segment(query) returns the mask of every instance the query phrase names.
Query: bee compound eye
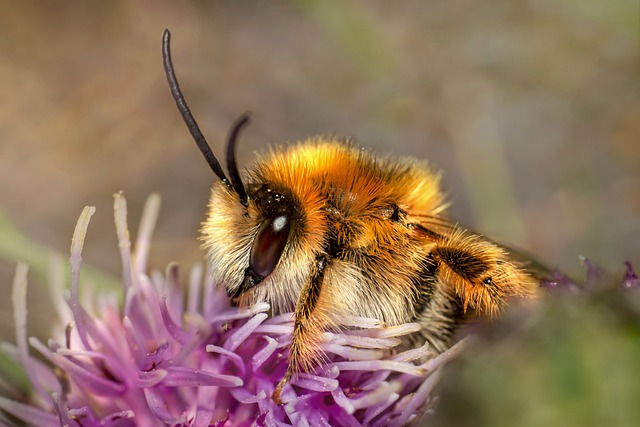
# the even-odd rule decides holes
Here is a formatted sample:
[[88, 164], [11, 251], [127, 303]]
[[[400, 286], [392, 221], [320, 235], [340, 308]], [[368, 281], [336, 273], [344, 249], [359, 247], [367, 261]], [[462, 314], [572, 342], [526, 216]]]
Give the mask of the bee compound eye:
[[290, 217], [286, 214], [276, 214], [263, 222], [259, 229], [252, 246], [250, 258], [250, 269], [256, 274], [260, 276], [265, 277], [272, 273], [279, 261], [284, 250], [288, 237], [290, 229]]

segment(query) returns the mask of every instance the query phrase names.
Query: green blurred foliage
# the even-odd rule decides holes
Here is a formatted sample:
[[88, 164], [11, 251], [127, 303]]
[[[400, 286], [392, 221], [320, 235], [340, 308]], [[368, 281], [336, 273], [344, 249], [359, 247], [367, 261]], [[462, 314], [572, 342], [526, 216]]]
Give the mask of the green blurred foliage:
[[640, 309], [640, 293], [637, 289], [622, 291], [610, 288], [583, 295], [565, 295], [553, 294], [544, 302], [540, 310], [526, 319], [512, 320], [495, 326], [468, 351], [464, 359], [450, 366], [443, 380], [443, 388], [437, 413], [437, 426], [507, 426], [532, 427], [536, 426], [597, 427], [605, 426], [628, 427], [637, 426], [640, 422]]
[[[20, 232], [14, 224], [0, 211], [0, 244], [0, 259], [4, 259], [18, 261], [24, 261], [29, 265], [30, 269], [39, 279], [38, 283], [43, 283], [49, 279], [52, 271], [51, 263], [53, 258], [60, 257], [60, 253], [52, 250], [37, 242], [32, 241], [24, 234]], [[83, 272], [85, 278], [93, 283], [98, 289], [105, 290], [115, 290], [120, 286], [115, 278], [102, 271], [91, 266], [84, 265]], [[66, 282], [68, 282], [69, 271], [67, 267], [66, 272]], [[43, 288], [35, 291], [38, 292], [46, 291]]]

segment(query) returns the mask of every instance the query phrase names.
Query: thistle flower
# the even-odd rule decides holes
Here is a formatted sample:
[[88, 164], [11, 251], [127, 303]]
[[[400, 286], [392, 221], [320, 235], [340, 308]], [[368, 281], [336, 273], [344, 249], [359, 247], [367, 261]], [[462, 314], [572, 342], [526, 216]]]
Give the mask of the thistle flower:
[[[27, 424], [41, 426], [183, 426], [384, 425], [404, 425], [421, 418], [433, 403], [432, 391], [440, 376], [441, 367], [462, 350], [464, 340], [443, 354], [425, 361], [430, 352], [427, 346], [399, 353], [389, 351], [401, 341], [397, 337], [417, 330], [416, 323], [386, 328], [375, 319], [348, 318], [350, 328], [340, 333], [325, 332], [322, 345], [328, 361], [313, 372], [301, 375], [285, 388], [282, 397], [284, 405], [276, 405], [270, 396], [287, 367], [286, 354], [291, 335], [293, 317], [291, 313], [268, 318], [269, 305], [262, 303], [247, 309], [232, 308], [224, 292], [207, 279], [203, 267], [198, 265], [191, 270], [186, 293], [179, 281], [178, 267], [170, 264], [164, 276], [158, 272], [145, 274], [152, 231], [159, 211], [159, 197], [153, 196], [147, 201], [134, 253], [129, 236], [125, 198], [118, 193], [114, 205], [116, 226], [123, 268], [122, 280], [123, 298], [104, 293], [94, 294], [84, 283], [82, 290], [84, 304], [80, 302], [80, 270], [82, 248], [93, 207], [84, 208], [72, 239], [70, 289], [65, 301], [62, 289], [54, 290], [53, 303], [65, 328], [46, 343], [26, 336], [26, 308], [27, 266], [19, 263], [13, 286], [16, 345], [2, 343], [1, 351], [23, 367], [33, 390], [23, 401], [0, 398], [0, 410]], [[0, 427], [8, 425], [10, 417], [0, 412]]]

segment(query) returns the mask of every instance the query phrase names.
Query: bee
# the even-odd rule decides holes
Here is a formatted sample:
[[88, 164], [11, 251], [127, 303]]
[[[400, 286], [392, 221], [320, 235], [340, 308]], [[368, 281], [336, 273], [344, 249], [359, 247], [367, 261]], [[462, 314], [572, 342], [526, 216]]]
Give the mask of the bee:
[[212, 185], [207, 217], [201, 231], [213, 280], [225, 288], [234, 305], [245, 306], [266, 300], [274, 314], [293, 311], [295, 316], [288, 358], [288, 369], [272, 396], [278, 402], [284, 385], [299, 373], [312, 371], [322, 359], [319, 341], [324, 329], [339, 329], [345, 316], [359, 316], [378, 319], [388, 326], [417, 321], [423, 328], [407, 338], [407, 344], [428, 343], [435, 352], [442, 352], [450, 346], [453, 335], [466, 318], [475, 315], [496, 317], [512, 298], [532, 299], [538, 295], [538, 281], [504, 249], [481, 236], [458, 226], [444, 215], [445, 205], [438, 174], [417, 160], [374, 155], [351, 142], [334, 138], [316, 137], [288, 147], [274, 147], [241, 176], [235, 160], [235, 149], [239, 133], [249, 120], [243, 115], [233, 126], [226, 145], [227, 177], [203, 136], [185, 101], [177, 82], [170, 54], [170, 34], [166, 30], [163, 37], [163, 61], [172, 95], [190, 132], [218, 179]]

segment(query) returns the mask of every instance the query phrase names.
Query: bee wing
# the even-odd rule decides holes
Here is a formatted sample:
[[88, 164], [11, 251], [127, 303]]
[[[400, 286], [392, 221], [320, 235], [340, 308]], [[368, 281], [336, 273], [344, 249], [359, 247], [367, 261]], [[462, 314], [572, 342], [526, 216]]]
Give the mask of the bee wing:
[[555, 271], [553, 270], [541, 262], [527, 251], [516, 247], [495, 242], [487, 238], [487, 240], [505, 249], [509, 255], [511, 259], [517, 263], [534, 278], [539, 281], [550, 280]]
[[446, 240], [448, 236], [454, 235], [461, 231], [478, 237], [503, 249], [508, 255], [511, 260], [517, 264], [538, 281], [548, 280], [553, 276], [555, 271], [541, 262], [529, 252], [510, 244], [509, 245], [498, 242], [485, 236], [484, 235], [449, 218], [436, 216], [430, 217], [423, 217], [420, 222], [413, 224], [418, 231], [424, 234], [427, 239], [436, 242]]

